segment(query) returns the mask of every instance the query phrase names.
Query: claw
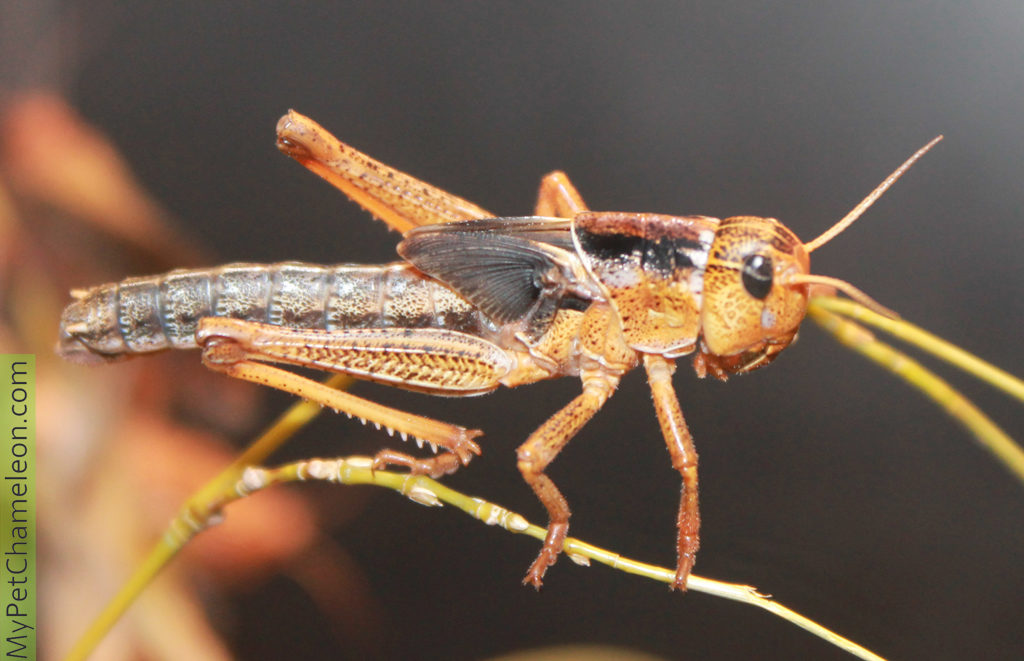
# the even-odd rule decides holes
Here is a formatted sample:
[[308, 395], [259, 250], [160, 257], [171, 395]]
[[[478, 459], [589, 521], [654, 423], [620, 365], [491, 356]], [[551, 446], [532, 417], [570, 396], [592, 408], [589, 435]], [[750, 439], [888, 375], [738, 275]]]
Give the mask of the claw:
[[481, 447], [471, 439], [483, 433], [477, 430], [468, 430], [473, 436], [467, 435], [460, 439], [456, 445], [450, 451], [457, 456], [462, 465], [468, 465], [472, 458], [481, 454]]
[[523, 580], [523, 585], [532, 584], [535, 589], [539, 591], [543, 584], [543, 578], [548, 568], [556, 562], [557, 558], [557, 552], [552, 554], [546, 546], [541, 551], [536, 559], [529, 568]]
[[531, 569], [523, 580], [521, 584], [526, 585], [532, 584], [535, 590], [539, 591], [543, 584], [541, 578], [543, 575], [543, 571], [539, 574], [536, 573]]

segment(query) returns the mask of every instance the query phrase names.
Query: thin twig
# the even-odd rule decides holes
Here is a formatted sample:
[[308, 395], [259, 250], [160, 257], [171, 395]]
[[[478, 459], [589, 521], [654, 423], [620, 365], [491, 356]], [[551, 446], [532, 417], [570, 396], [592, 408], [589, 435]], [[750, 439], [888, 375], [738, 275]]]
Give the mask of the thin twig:
[[[547, 529], [530, 523], [521, 515], [483, 499], [463, 494], [425, 476], [417, 476], [373, 469], [371, 457], [354, 456], [346, 458], [303, 460], [272, 469], [252, 468], [247, 470], [231, 494], [224, 494], [225, 499], [244, 497], [255, 491], [277, 484], [296, 481], [321, 480], [349, 485], [366, 484], [390, 488], [423, 505], [436, 507], [448, 503], [488, 525], [497, 525], [509, 531], [543, 540]], [[690, 574], [687, 583], [687, 589], [741, 602], [766, 610], [787, 621], [862, 659], [880, 661], [882, 657], [775, 601], [759, 593], [751, 586], [722, 582]], [[592, 560], [621, 571], [646, 577], [672, 585], [676, 570], [644, 563], [571, 537], [565, 540], [565, 552], [577, 564], [589, 565]]]

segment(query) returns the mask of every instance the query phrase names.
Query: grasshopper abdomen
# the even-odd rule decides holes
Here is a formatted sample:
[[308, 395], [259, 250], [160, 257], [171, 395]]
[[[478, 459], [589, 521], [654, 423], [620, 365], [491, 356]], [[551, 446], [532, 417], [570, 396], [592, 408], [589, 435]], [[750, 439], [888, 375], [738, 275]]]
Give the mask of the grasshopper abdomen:
[[460, 331], [472, 335], [487, 334], [493, 327], [480, 312], [445, 286], [426, 277], [410, 265], [401, 263], [379, 266], [349, 265], [324, 266], [294, 262], [267, 265], [237, 263], [209, 269], [179, 270], [160, 275], [128, 279], [77, 292], [75, 301], [63, 312], [58, 350], [64, 358], [82, 363], [104, 362], [167, 349], [197, 348], [196, 332], [200, 318], [219, 317], [272, 324], [280, 327], [331, 330], [345, 328], [435, 328]]

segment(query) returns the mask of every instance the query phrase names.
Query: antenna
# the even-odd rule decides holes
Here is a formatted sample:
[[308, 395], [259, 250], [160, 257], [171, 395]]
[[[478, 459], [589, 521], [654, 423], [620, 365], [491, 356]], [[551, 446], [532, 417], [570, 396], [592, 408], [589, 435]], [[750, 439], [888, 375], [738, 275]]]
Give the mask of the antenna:
[[917, 151], [879, 185], [843, 218], [815, 239], [804, 244], [805, 250], [809, 253], [822, 246], [844, 230], [855, 221], [898, 179], [918, 160], [944, 137], [939, 135]]

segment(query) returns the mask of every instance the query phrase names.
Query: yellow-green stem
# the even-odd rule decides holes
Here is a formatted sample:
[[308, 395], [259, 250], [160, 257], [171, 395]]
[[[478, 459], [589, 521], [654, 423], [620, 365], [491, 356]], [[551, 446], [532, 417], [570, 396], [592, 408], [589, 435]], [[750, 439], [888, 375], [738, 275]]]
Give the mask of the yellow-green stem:
[[822, 299], [813, 299], [815, 303], [808, 308], [808, 315], [837, 338], [840, 342], [876, 362], [923, 392], [974, 435], [981, 445], [994, 454], [1020, 481], [1024, 482], [1024, 450], [972, 403], [942, 379], [905, 354], [880, 341], [864, 327], [829, 311], [819, 304]]
[[820, 308], [872, 325], [964, 370], [983, 381], [1024, 402], [1024, 381], [909, 322], [899, 319], [888, 318], [852, 301], [832, 296], [819, 296], [811, 298], [810, 311]]

